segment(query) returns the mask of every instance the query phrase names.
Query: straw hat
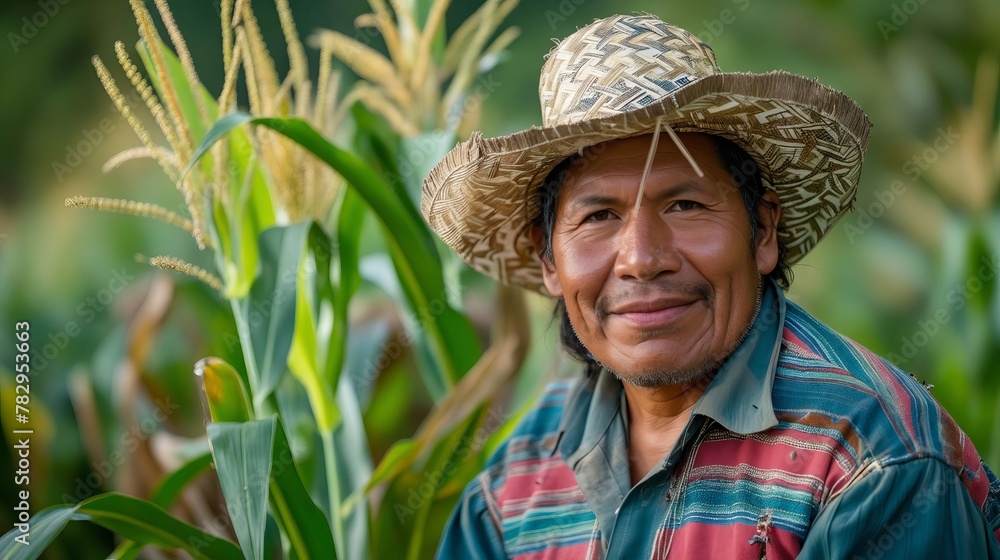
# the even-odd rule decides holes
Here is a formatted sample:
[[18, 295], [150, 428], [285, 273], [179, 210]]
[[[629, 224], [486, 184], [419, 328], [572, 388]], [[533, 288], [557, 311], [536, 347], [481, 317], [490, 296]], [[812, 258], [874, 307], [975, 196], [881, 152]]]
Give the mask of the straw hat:
[[651, 133], [660, 123], [678, 132], [702, 132], [727, 138], [746, 150], [759, 166], [763, 183], [776, 192], [783, 205], [778, 235], [791, 265], [816, 245], [843, 214], [852, 209], [871, 125], [862, 110], [844, 94], [804, 77], [778, 71], [761, 74], [720, 72], [712, 49], [689, 32], [648, 15], [628, 16], [619, 15], [595, 21], [566, 38], [549, 54], [541, 72], [539, 91], [544, 125], [499, 138], [484, 139], [478, 133], [455, 147], [433, 168], [423, 185], [422, 212], [432, 229], [473, 268], [500, 281], [545, 293], [540, 260], [528, 233], [538, 214], [539, 188], [552, 169], [568, 156], [601, 142]]

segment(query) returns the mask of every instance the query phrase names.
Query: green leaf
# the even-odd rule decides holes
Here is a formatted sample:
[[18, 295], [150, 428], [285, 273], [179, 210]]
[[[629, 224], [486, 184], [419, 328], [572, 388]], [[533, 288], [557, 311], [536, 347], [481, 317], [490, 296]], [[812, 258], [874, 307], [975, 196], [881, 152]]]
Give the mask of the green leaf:
[[150, 501], [155, 504], [165, 509], [169, 508], [187, 485], [209, 468], [212, 461], [211, 453], [205, 453], [194, 458], [177, 470], [162, 479], [153, 490]]
[[[339, 471], [337, 479], [341, 487], [339, 496], [349, 496], [364, 490], [366, 483], [372, 475], [372, 460], [370, 454], [368, 440], [360, 408], [352, 385], [348, 377], [341, 377], [336, 395], [339, 408], [342, 412], [344, 420], [339, 426], [335, 435], [336, 454], [340, 459], [337, 466]], [[346, 556], [352, 558], [364, 558], [369, 547], [369, 529], [370, 521], [366, 502], [362, 502], [347, 512], [342, 502], [340, 506], [344, 528]]]
[[[337, 281], [337, 289], [332, 291], [333, 322], [324, 369], [326, 377], [332, 384], [336, 383], [344, 366], [348, 333], [348, 309], [350, 300], [362, 282], [359, 270], [360, 253], [359, 248], [361, 234], [367, 212], [362, 199], [353, 189], [345, 189], [337, 222], [337, 246], [336, 263], [339, 273]], [[317, 261], [317, 267], [324, 266], [329, 267], [330, 263]], [[314, 250], [315, 254], [320, 254], [320, 250]]]
[[[23, 533], [16, 527], [0, 538], [0, 560], [32, 560], [39, 557], [45, 549], [63, 529], [68, 522], [72, 520], [76, 510], [75, 506], [53, 506], [39, 512], [31, 518], [28, 526], [30, 530], [27, 534]], [[24, 544], [24, 540], [18, 542], [17, 538], [27, 539], [28, 545]]]
[[267, 419], [238, 423], [213, 423], [208, 425], [207, 430], [212, 447], [212, 453], [231, 520], [242, 549], [248, 559], [263, 560], [265, 530], [271, 467], [272, 448], [277, 420], [273, 416]]
[[196, 165], [197, 161], [207, 153], [211, 147], [228, 134], [242, 125], [252, 121], [253, 119], [249, 114], [235, 112], [224, 116], [217, 121], [207, 133], [202, 142], [195, 151], [191, 160], [183, 171], [181, 179]]
[[405, 184], [406, 191], [415, 206], [419, 206], [422, 194], [422, 187], [423, 181], [435, 164], [443, 158], [456, 143], [455, 133], [442, 131], [434, 131], [410, 138], [402, 138], [399, 153], [399, 172]]
[[[175, 91], [181, 113], [185, 122], [190, 129], [195, 142], [199, 142], [205, 134], [205, 125], [198, 110], [194, 95], [194, 90], [180, 61], [167, 45], [161, 42], [160, 48], [167, 71], [167, 76], [171, 86]], [[149, 48], [141, 39], [137, 44], [136, 48], [155, 89], [160, 98], [164, 99], [165, 85], [159, 80], [159, 74], [153, 65]], [[214, 120], [217, 116], [216, 101], [203, 86], [198, 93], [202, 95], [208, 118]]]
[[[177, 470], [163, 478], [154, 489], [150, 501], [165, 510], [169, 508], [187, 485], [202, 473], [208, 469], [212, 461], [211, 453], [204, 453], [194, 458]], [[133, 541], [129, 540], [121, 543], [108, 557], [109, 560], [130, 560], [137, 557], [143, 546]]]
[[306, 559], [311, 558], [336, 560], [337, 556], [330, 526], [326, 516], [313, 501], [305, 487], [298, 472], [280, 419], [278, 419], [273, 448], [272, 466], [271, 497], [272, 512], [288, 538], [292, 548], [299, 558]]
[[298, 277], [298, 289], [296, 295], [295, 325], [292, 343], [288, 358], [288, 368], [305, 388], [320, 431], [331, 431], [340, 420], [331, 385], [322, 377], [317, 364], [317, 343], [313, 314], [306, 295], [308, 289], [304, 261], [300, 266]]
[[[300, 477], [280, 419], [275, 415], [265, 419], [239, 424], [210, 424], [209, 431], [220, 479], [229, 509], [241, 543], [246, 539], [254, 538], [253, 545], [263, 546], [264, 528], [260, 516], [261, 500], [269, 501], [274, 518], [287, 538], [295, 558], [336, 558], [333, 538], [327, 518], [312, 500]], [[255, 538], [242, 536], [247, 530], [258, 531]], [[219, 464], [220, 452], [230, 457], [222, 457], [225, 463]], [[226, 447], [220, 447], [216, 442], [221, 437], [220, 443]], [[247, 512], [254, 512], [254, 518]]]
[[333, 167], [361, 196], [373, 210], [389, 233], [389, 242], [400, 254], [398, 273], [402, 282], [408, 286], [406, 293], [412, 299], [411, 306], [425, 324], [435, 359], [439, 366], [432, 374], [439, 376], [441, 386], [450, 387], [473, 365], [482, 351], [471, 324], [466, 317], [450, 307], [431, 233], [423, 222], [414, 217], [408, 201], [400, 199], [384, 181], [380, 174], [358, 157], [333, 145], [302, 119], [256, 118], [246, 114], [234, 113], [219, 120], [206, 135], [206, 140], [196, 151], [195, 160], [211, 147], [212, 140], [245, 123], [252, 123], [266, 126], [288, 137]]
[[394, 478], [411, 466], [416, 457], [417, 451], [419, 451], [418, 442], [412, 439], [403, 439], [394, 443], [385, 454], [373, 474], [366, 489], [366, 492], [385, 481]]
[[252, 360], [248, 360], [247, 369], [252, 372], [251, 380], [256, 380], [256, 386], [252, 383], [253, 401], [256, 406], [263, 403], [276, 387], [286, 369], [289, 352], [292, 344], [295, 323], [297, 272], [310, 222], [302, 222], [291, 226], [270, 228], [260, 234], [259, 245], [261, 268], [260, 274], [252, 286], [249, 296], [236, 306], [238, 328], [245, 353], [251, 349]]
[[202, 386], [212, 422], [245, 422], [252, 417], [252, 404], [250, 400], [242, 378], [234, 368], [222, 359], [214, 357], [208, 357], [197, 362], [194, 369], [195, 375], [202, 378]]
[[15, 541], [19, 531], [15, 529], [0, 538], [0, 560], [31, 560], [39, 557], [70, 520], [88, 520], [143, 545], [150, 544], [167, 549], [181, 548], [199, 560], [242, 560], [243, 556], [234, 543], [208, 534], [193, 526], [179, 520], [154, 504], [117, 493], [108, 493], [95, 496], [74, 506], [53, 506], [38, 513], [31, 522], [30, 545], [26, 546]]

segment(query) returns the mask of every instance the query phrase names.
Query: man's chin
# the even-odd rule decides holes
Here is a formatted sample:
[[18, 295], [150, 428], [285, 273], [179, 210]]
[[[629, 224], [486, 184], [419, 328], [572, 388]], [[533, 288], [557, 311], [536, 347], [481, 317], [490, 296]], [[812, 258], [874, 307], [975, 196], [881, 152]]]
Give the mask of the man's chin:
[[605, 366], [606, 369], [622, 382], [638, 387], [647, 388], [654, 388], [681, 385], [690, 385], [711, 377], [717, 370], [722, 363], [714, 363], [686, 369], [653, 370], [634, 372], [623, 374]]

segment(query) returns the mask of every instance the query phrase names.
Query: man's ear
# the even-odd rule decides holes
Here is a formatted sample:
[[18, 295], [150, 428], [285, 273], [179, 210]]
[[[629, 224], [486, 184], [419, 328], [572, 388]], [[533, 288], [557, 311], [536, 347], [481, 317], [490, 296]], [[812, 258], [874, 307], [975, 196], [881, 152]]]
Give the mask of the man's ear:
[[756, 261], [759, 272], [763, 275], [771, 273], [777, 265], [779, 252], [778, 248], [777, 229], [781, 214], [781, 204], [776, 192], [770, 189], [766, 189], [762, 197], [768, 202], [759, 206], [758, 210], [760, 214], [761, 227], [758, 233], [755, 250]]
[[556, 298], [562, 297], [562, 293], [561, 284], [555, 271], [554, 264], [548, 256], [543, 243], [541, 227], [534, 224], [530, 226], [529, 233], [536, 252], [541, 262], [542, 266], [543, 282], [550, 295]]

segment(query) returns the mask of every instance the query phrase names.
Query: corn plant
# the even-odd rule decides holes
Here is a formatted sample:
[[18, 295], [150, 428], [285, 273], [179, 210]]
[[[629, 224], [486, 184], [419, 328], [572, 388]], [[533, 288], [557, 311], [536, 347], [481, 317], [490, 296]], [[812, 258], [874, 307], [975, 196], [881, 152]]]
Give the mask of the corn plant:
[[[357, 18], [359, 29], [374, 29], [384, 38], [388, 58], [354, 38], [322, 30], [308, 40], [321, 51], [319, 76], [313, 83], [287, 0], [275, 0], [290, 62], [288, 76], [279, 77], [249, 1], [222, 0], [220, 8], [225, 81], [218, 98], [204, 89], [166, 0], [154, 0], [172, 49], [161, 38], [143, 0], [130, 0], [142, 36], [137, 48], [145, 76], [120, 42], [116, 46], [117, 60], [136, 94], [128, 99], [102, 60], [92, 61], [102, 84], [143, 145], [115, 156], [105, 166], [106, 172], [139, 158], [153, 160], [175, 184], [183, 200], [182, 213], [139, 201], [80, 196], [67, 199], [66, 205], [150, 217], [189, 232], [198, 248], [212, 250], [215, 272], [166, 254], [148, 259], [150, 265], [186, 274], [206, 283], [232, 307], [246, 371], [211, 356], [199, 361], [194, 370], [205, 400], [209, 451], [163, 479], [148, 500], [109, 492], [73, 505], [55, 505], [33, 516], [32, 546], [20, 546], [13, 531], [0, 539], [2, 558], [36, 558], [69, 521], [84, 518], [126, 538], [111, 557], [132, 559], [147, 545], [184, 550], [195, 558], [272, 558], [278, 553], [291, 558], [428, 557], [459, 494], [515, 418], [490, 423], [489, 403], [518, 371], [526, 350], [526, 313], [518, 293], [498, 287], [499, 306], [507, 311], [495, 325], [491, 346], [484, 351], [455, 289], [460, 263], [443, 251], [417, 212], [419, 182], [426, 168], [475, 122], [477, 104], [466, 103], [475, 77], [489, 70], [518, 32], [510, 28], [490, 40], [517, 0], [488, 0], [447, 41], [443, 24], [449, 1], [420, 2], [369, 0], [373, 12]], [[355, 388], [344, 373], [377, 353], [377, 345], [365, 354], [350, 344], [349, 306], [362, 281], [360, 244], [364, 219], [371, 215], [382, 230], [394, 273], [380, 281], [399, 295], [420, 376], [437, 405], [413, 437], [396, 443], [373, 467]], [[211, 465], [216, 469], [237, 543], [187, 523], [166, 512], [183, 488]], [[363, 78], [339, 101], [340, 74], [332, 69], [335, 56]], [[144, 106], [166, 144], [159, 144], [137, 114], [137, 102]], [[306, 416], [308, 436], [293, 435], [287, 425]], [[245, 84], [249, 110], [237, 111], [237, 83]], [[304, 394], [308, 411], [304, 415], [297, 397]]]

